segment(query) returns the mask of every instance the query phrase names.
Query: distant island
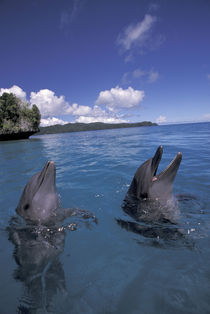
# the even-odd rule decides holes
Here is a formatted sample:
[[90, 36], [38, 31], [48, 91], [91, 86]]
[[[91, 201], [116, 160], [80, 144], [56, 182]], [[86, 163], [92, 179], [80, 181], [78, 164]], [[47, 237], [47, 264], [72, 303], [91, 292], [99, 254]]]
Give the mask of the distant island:
[[122, 123], [114, 124], [98, 122], [92, 123], [70, 123], [63, 125], [56, 125], [44, 127], [40, 127], [40, 131], [36, 134], [38, 135], [49, 134], [61, 133], [76, 132], [84, 131], [101, 130], [109, 129], [126, 128], [136, 127], [151, 126], [155, 126], [159, 125], [157, 123], [153, 123], [149, 121], [142, 121], [144, 122], [132, 123]]
[[30, 136], [35, 134], [39, 135], [48, 134], [75, 132], [101, 130], [123, 128], [139, 127], [148, 126], [157, 126], [157, 124], [149, 121], [145, 121], [136, 123], [104, 123], [100, 122], [88, 123], [70, 123], [63, 125], [58, 125], [60, 124], [44, 127], [39, 127], [41, 119], [41, 115], [38, 108], [34, 103], [32, 106], [26, 102], [24, 102], [13, 94], [11, 93], [3, 93], [0, 97], [0, 141], [11, 140], [26, 139]]
[[38, 108], [35, 104], [31, 106], [27, 103], [22, 101], [12, 93], [3, 93], [0, 97], [0, 141], [11, 140], [25, 139], [39, 131], [39, 127], [41, 118], [40, 112]]

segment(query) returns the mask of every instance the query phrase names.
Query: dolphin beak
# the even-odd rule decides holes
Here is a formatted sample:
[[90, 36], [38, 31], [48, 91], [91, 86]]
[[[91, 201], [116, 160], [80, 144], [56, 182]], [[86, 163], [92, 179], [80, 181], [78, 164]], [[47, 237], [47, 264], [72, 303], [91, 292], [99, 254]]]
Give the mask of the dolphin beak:
[[38, 186], [40, 187], [43, 183], [46, 180], [50, 178], [51, 178], [52, 181], [52, 178], [54, 183], [55, 181], [56, 168], [55, 165], [53, 161], [48, 161], [45, 165], [40, 174], [39, 178], [39, 182]]
[[163, 147], [161, 146], [159, 146], [153, 158], [152, 159], [151, 169], [153, 178], [156, 176], [156, 173], [160, 162], [162, 157], [163, 151]]
[[174, 159], [171, 162], [163, 171], [156, 176], [155, 174], [152, 179], [153, 182], [159, 180], [163, 180], [167, 178], [168, 179], [170, 178], [172, 182], [174, 180], [177, 172], [179, 168], [182, 158], [182, 153], [180, 152], [178, 152]]

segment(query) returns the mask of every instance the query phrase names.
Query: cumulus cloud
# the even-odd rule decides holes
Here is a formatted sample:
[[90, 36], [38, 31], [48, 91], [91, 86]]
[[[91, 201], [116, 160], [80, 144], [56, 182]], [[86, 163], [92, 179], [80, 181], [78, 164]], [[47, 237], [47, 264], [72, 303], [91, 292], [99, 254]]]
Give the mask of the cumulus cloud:
[[55, 117], [47, 117], [49, 118], [41, 119], [41, 121], [40, 125], [43, 127], [53, 125], [60, 124], [58, 125], [63, 125], [69, 123], [69, 122], [59, 119]]
[[156, 120], [156, 123], [165, 123], [167, 121], [165, 116], [160, 115]]
[[104, 105], [111, 111], [118, 110], [116, 109], [123, 108], [131, 108], [136, 106], [140, 104], [144, 97], [144, 91], [139, 90], [135, 90], [131, 87], [126, 88], [128, 89], [123, 89], [118, 86], [114, 87], [116, 88], [112, 88], [109, 90], [101, 91], [96, 101], [97, 106], [98, 105]]
[[59, 96], [56, 96], [54, 92], [48, 89], [43, 89], [37, 92], [31, 92], [30, 97], [30, 101], [33, 105], [33, 103], [37, 105], [40, 111], [42, 116], [44, 117], [52, 115], [56, 115], [67, 114], [71, 113], [71, 108], [68, 102], [65, 101], [65, 97], [62, 95], [58, 97]]
[[115, 117], [101, 116], [96, 117], [92, 116], [81, 116], [76, 119], [76, 122], [85, 123], [101, 122], [106, 123], [118, 123], [129, 122], [126, 120]]
[[10, 88], [0, 88], [0, 96], [4, 93], [12, 93], [22, 100], [22, 101], [26, 101], [26, 94], [19, 86], [15, 85], [14, 85]]
[[73, 103], [71, 106], [66, 100], [65, 102], [65, 98], [63, 95], [59, 96], [60, 97], [56, 96], [54, 92], [48, 89], [44, 89], [37, 92], [38, 93], [32, 92], [31, 93], [30, 102], [36, 104], [40, 110], [41, 114], [44, 118], [49, 116], [64, 115], [70, 115], [78, 117], [79, 116], [84, 116], [93, 115], [94, 111], [91, 107], [87, 106], [79, 105], [77, 103]]
[[126, 28], [124, 32], [119, 35], [117, 41], [118, 45], [126, 51], [130, 50], [134, 45], [138, 44], [143, 45], [148, 36], [149, 32], [153, 26], [156, 21], [156, 17], [149, 14], [146, 14], [143, 20], [138, 23], [134, 25], [130, 25]]
[[70, 107], [69, 111], [71, 111], [71, 114], [74, 116], [78, 116], [83, 115], [81, 116], [86, 116], [92, 113], [92, 108], [88, 106], [79, 105], [75, 103]]
[[112, 123], [118, 123], [127, 122], [127, 120], [121, 119], [123, 118], [115, 113], [109, 112], [108, 112], [105, 110], [96, 105], [92, 108], [88, 106], [80, 106], [75, 104], [71, 107], [74, 107], [74, 112], [73, 110], [72, 115], [76, 117], [76, 122], [87, 123], [97, 122]]

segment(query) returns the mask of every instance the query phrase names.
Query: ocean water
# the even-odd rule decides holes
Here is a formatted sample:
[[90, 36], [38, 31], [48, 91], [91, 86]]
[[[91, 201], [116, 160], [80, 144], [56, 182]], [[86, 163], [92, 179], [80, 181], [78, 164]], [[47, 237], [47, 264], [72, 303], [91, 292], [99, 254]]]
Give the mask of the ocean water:
[[[28, 140], [5, 142], [0, 142], [0, 273], [0, 314], [29, 313], [113, 313], [146, 314], [160, 313], [199, 314], [210, 313], [210, 123], [192, 124], [149, 127], [35, 136]], [[126, 222], [133, 219], [122, 211], [121, 205], [129, 185], [138, 166], [153, 155], [159, 145], [163, 145], [164, 151], [159, 171], [165, 168], [180, 150], [184, 156], [174, 184], [174, 194], [185, 194], [191, 196], [179, 202], [179, 217], [177, 225], [183, 236], [179, 237], [172, 237], [164, 223], [157, 227], [163, 231], [163, 236], [155, 236], [152, 224], [149, 233], [132, 232], [118, 223], [116, 219], [121, 219]], [[58, 192], [61, 198], [62, 207], [78, 207], [92, 211], [98, 219], [98, 224], [80, 220], [76, 231], [67, 230], [43, 237], [42, 243], [34, 237], [22, 236], [21, 249], [17, 249], [9, 238], [7, 227], [12, 217], [16, 215], [15, 210], [24, 187], [31, 176], [42, 168], [47, 160], [54, 160], [57, 170], [56, 180]], [[66, 223], [71, 223], [70, 217]]]

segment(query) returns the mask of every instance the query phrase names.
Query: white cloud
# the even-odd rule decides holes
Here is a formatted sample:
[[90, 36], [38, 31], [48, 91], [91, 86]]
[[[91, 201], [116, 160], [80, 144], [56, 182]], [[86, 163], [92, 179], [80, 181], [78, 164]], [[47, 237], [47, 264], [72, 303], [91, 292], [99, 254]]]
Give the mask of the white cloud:
[[148, 79], [149, 83], [153, 83], [153, 82], [157, 81], [157, 80], [159, 77], [159, 73], [155, 71], [150, 71], [148, 75]]
[[23, 101], [26, 101], [26, 92], [23, 91], [19, 86], [15, 85], [14, 85], [10, 88], [0, 88], [0, 96], [4, 93], [12, 93], [14, 94]]
[[62, 125], [69, 123], [69, 122], [59, 119], [55, 117], [49, 117], [45, 119], [41, 119], [41, 124], [39, 124], [43, 127], [53, 125], [59, 124]]
[[210, 80], [210, 74], [207, 74], [207, 79]]
[[85, 123], [101, 122], [106, 123], [119, 123], [128, 122], [128, 121], [123, 119], [112, 117], [100, 116], [96, 117], [90, 116], [81, 116], [76, 119], [76, 122]]
[[122, 108], [131, 108], [136, 106], [140, 104], [144, 97], [144, 91], [139, 90], [135, 90], [131, 87], [126, 88], [128, 89], [123, 89], [118, 86], [114, 87], [116, 88], [112, 88], [109, 90], [101, 91], [96, 101], [97, 106], [98, 105], [105, 105], [110, 111], [114, 111], [115, 109]]
[[42, 117], [46, 117], [54, 115], [65, 115], [80, 116], [85, 116], [93, 114], [93, 112], [92, 108], [88, 106], [79, 105], [76, 103], [71, 104], [73, 105], [69, 105], [69, 103], [65, 101], [65, 98], [62, 94], [60, 97], [56, 96], [54, 92], [50, 90], [46, 89], [44, 89], [37, 92], [38, 93], [32, 92], [31, 93], [30, 102], [35, 104], [39, 107]]
[[[78, 110], [77, 110], [72, 114], [74, 115], [81, 116], [79, 115], [84, 116], [90, 116], [94, 117], [105, 116], [107, 114], [105, 110], [101, 109], [99, 106], [95, 105], [93, 108], [86, 106], [78, 106]], [[85, 110], [82, 108], [81, 107], [86, 107]], [[81, 110], [79, 109], [81, 108]]]
[[80, 106], [76, 105], [78, 106], [74, 106], [74, 110], [75, 109], [72, 113], [72, 115], [76, 116], [76, 122], [87, 123], [97, 122], [112, 123], [116, 123], [127, 122], [127, 120], [122, 119], [120, 116], [115, 113], [104, 110], [98, 106], [96, 105], [92, 108], [88, 106]]
[[52, 115], [56, 115], [67, 114], [71, 113], [71, 108], [69, 105], [69, 103], [65, 101], [65, 97], [61, 95], [60, 97], [57, 97], [54, 92], [48, 89], [43, 89], [37, 92], [31, 92], [30, 96], [30, 100], [31, 104], [36, 104], [38, 107], [40, 111], [42, 116], [44, 117]]
[[147, 38], [148, 34], [156, 20], [156, 17], [149, 15], [151, 14], [146, 14], [143, 20], [140, 22], [134, 25], [130, 25], [125, 29], [124, 33], [119, 35], [117, 41], [118, 45], [120, 45], [123, 49], [127, 51], [131, 49], [133, 45], [137, 43], [142, 45]]
[[79, 105], [75, 103], [69, 108], [72, 108], [68, 110], [72, 112], [70, 113], [74, 116], [78, 116], [83, 115], [85, 116], [91, 114], [92, 108], [88, 106]]
[[165, 116], [160, 115], [156, 120], [156, 123], [165, 123], [167, 121]]

